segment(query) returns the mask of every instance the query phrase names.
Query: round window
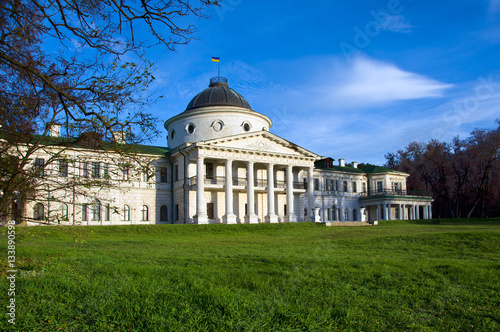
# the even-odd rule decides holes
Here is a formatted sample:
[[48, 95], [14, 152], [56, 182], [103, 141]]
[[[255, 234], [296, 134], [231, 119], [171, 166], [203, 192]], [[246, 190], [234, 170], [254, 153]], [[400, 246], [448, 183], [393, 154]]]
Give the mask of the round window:
[[217, 121], [213, 123], [213, 129], [218, 132], [222, 130], [223, 126], [223, 125], [222, 121]]
[[247, 123], [246, 122], [243, 126], [243, 127], [246, 132], [250, 131], [250, 125]]
[[193, 134], [195, 130], [195, 125], [191, 123], [190, 123], [187, 128], [188, 135], [189, 134]]

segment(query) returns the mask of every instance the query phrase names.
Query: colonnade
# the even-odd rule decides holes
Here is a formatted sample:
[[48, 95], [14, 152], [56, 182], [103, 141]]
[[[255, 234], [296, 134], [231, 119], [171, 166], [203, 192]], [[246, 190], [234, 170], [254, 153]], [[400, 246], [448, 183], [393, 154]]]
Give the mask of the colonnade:
[[[398, 220], [409, 220], [424, 219], [432, 219], [432, 215], [431, 202], [423, 204], [414, 203], [408, 204], [399, 204], [385, 203], [377, 205], [377, 220], [393, 220], [392, 211], [392, 206], [397, 205], [398, 216], [397, 217]], [[423, 216], [420, 215], [420, 207], [423, 207]]]
[[[194, 222], [200, 224], [208, 223], [208, 219], [205, 200], [205, 157], [199, 155], [196, 161], [196, 214], [194, 217]], [[238, 222], [233, 210], [233, 163], [235, 160], [229, 159], [225, 159], [225, 213], [222, 218], [222, 222], [230, 224]], [[246, 163], [246, 169], [247, 177], [246, 181], [247, 199], [247, 213], [244, 218], [246, 223], [259, 223], [258, 217], [255, 211], [255, 180], [254, 176], [255, 166], [255, 161], [240, 161]], [[263, 220], [268, 223], [278, 223], [278, 216], [275, 212], [275, 196], [274, 175], [277, 164], [271, 163], [265, 163], [267, 170], [267, 214]], [[294, 222], [298, 220], [294, 212], [293, 167], [302, 168], [305, 167], [286, 164], [286, 184], [285, 188], [286, 194], [287, 209], [285, 217], [285, 222]], [[307, 167], [307, 186], [306, 190], [308, 206], [307, 207], [308, 215], [313, 221], [314, 217], [313, 208], [314, 204], [313, 167]]]

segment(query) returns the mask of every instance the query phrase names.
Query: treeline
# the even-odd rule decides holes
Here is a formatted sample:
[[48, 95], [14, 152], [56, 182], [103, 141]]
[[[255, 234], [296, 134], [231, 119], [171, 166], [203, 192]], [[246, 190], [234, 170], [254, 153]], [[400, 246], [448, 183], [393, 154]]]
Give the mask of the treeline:
[[498, 127], [494, 129], [477, 129], [470, 133], [470, 137], [461, 140], [458, 136], [449, 143], [432, 140], [427, 143], [412, 142], [405, 148], [394, 153], [385, 154], [386, 162], [385, 167], [411, 174], [407, 183], [408, 189], [430, 191], [434, 199], [433, 208], [433, 216], [443, 218], [500, 217], [500, 120], [496, 120]]

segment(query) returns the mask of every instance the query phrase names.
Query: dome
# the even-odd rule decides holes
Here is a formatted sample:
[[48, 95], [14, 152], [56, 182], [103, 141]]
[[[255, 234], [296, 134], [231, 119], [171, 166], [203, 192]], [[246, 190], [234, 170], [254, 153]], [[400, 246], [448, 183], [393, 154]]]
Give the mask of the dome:
[[230, 106], [246, 108], [252, 110], [248, 102], [244, 97], [234, 90], [230, 88], [227, 82], [227, 79], [223, 77], [213, 77], [210, 81], [209, 87], [198, 94], [193, 98], [187, 106], [185, 111], [187, 111], [203, 107], [216, 106]]

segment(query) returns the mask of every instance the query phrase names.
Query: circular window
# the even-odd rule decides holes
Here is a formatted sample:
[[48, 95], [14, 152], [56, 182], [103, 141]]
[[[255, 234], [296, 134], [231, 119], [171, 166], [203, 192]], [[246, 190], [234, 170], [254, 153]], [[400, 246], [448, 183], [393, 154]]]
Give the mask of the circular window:
[[175, 130], [172, 130], [170, 137], [172, 139], [174, 139], [175, 135]]
[[243, 127], [245, 131], [248, 131], [246, 132], [250, 131], [250, 125], [247, 123], [245, 123]]
[[219, 121], [215, 121], [212, 125], [213, 129], [218, 132], [221, 131], [224, 125], [222, 121], [218, 120]]
[[193, 134], [196, 128], [194, 124], [190, 123], [189, 123], [186, 128], [187, 133], [189, 134]]

